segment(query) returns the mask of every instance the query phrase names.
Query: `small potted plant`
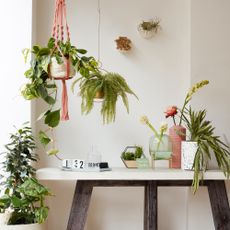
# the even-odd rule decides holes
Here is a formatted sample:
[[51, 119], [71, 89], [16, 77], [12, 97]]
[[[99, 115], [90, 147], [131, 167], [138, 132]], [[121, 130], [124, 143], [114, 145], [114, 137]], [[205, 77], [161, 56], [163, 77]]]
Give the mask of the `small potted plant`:
[[95, 98], [100, 96], [104, 98], [103, 99], [101, 109], [101, 114], [103, 119], [103, 123], [110, 123], [115, 121], [116, 111], [116, 105], [119, 95], [122, 99], [123, 103], [129, 113], [128, 94], [136, 96], [134, 92], [130, 88], [123, 77], [117, 73], [106, 72], [104, 73], [98, 68], [96, 71], [87, 77], [83, 77], [79, 79], [73, 83], [72, 88], [73, 90], [77, 81], [80, 81], [80, 94], [82, 98], [82, 103], [81, 105], [83, 114], [87, 114], [93, 109], [94, 103]]
[[127, 168], [138, 168], [137, 159], [145, 158], [145, 156], [143, 152], [143, 148], [140, 146], [127, 146], [123, 152], [122, 151], [121, 158], [123, 162]]
[[206, 120], [206, 110], [194, 111], [191, 107], [187, 108], [182, 118], [185, 125], [190, 134], [188, 140], [182, 142], [182, 168], [189, 170], [194, 170], [194, 175], [193, 184], [194, 192], [198, 189], [199, 185], [200, 179], [203, 178], [203, 173], [207, 170], [208, 161], [211, 160], [211, 151], [213, 152], [219, 167], [221, 169], [227, 178], [230, 174], [230, 155], [229, 146], [224, 143], [219, 136], [214, 133], [215, 129], [210, 121]]
[[148, 39], [152, 38], [160, 29], [161, 28], [160, 23], [160, 19], [158, 18], [154, 18], [156, 19], [152, 19], [148, 21], [141, 21], [143, 22], [138, 25], [138, 30], [140, 34], [143, 38]]
[[34, 152], [36, 145], [30, 127], [25, 126], [15, 132], [17, 133], [10, 135], [11, 142], [5, 146], [7, 151], [3, 153], [6, 156], [2, 166], [6, 178], [4, 184], [4, 195], [0, 199], [1, 206], [4, 206], [4, 211], [10, 210], [10, 217], [6, 225], [1, 226], [1, 230], [38, 230], [43, 229], [43, 224], [48, 215], [48, 208], [45, 204], [45, 197], [51, 195], [49, 189], [39, 183], [34, 177], [35, 171], [31, 163], [37, 161], [37, 156]]

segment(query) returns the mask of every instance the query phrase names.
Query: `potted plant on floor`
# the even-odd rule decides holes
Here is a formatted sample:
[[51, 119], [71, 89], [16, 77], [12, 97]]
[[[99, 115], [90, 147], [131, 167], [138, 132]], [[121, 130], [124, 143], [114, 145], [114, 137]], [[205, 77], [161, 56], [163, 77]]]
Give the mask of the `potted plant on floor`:
[[4, 211], [9, 210], [11, 215], [6, 225], [1, 226], [1, 230], [6, 230], [10, 229], [17, 230], [37, 230], [43, 229], [42, 223], [46, 220], [48, 213], [48, 208], [45, 204], [45, 197], [51, 195], [49, 189], [39, 183], [34, 177], [35, 169], [32, 165], [32, 163], [37, 161], [37, 157], [34, 151], [36, 147], [34, 139], [32, 135], [30, 127], [25, 126], [15, 132], [15, 134], [10, 135], [11, 142], [5, 146], [7, 151], [3, 153], [4, 155], [3, 169], [6, 179], [4, 183], [4, 195], [0, 199], [0, 204], [4, 204]]
[[82, 98], [82, 103], [81, 105], [83, 114], [88, 114], [92, 110], [94, 105], [94, 101], [97, 95], [102, 95], [103, 98], [101, 110], [101, 114], [103, 118], [103, 122], [108, 124], [115, 121], [116, 111], [116, 104], [119, 97], [120, 96], [127, 111], [129, 113], [128, 94], [136, 96], [134, 92], [130, 88], [123, 77], [117, 73], [106, 72], [104, 73], [99, 69], [94, 69], [94, 72], [87, 77], [83, 77], [74, 82], [72, 86], [73, 90], [75, 85], [80, 80], [80, 94]]
[[194, 192], [198, 189], [200, 180], [203, 178], [203, 173], [207, 170], [208, 161], [211, 160], [211, 152], [213, 152], [216, 160], [218, 164], [219, 169], [222, 170], [226, 177], [229, 177], [230, 173], [230, 155], [229, 146], [224, 143], [219, 136], [216, 136], [214, 132], [215, 130], [211, 122], [206, 119], [206, 110], [195, 111], [190, 107], [186, 109], [186, 113], [184, 113], [182, 118], [190, 135], [187, 141], [182, 142], [182, 168], [190, 170], [194, 170], [194, 175], [193, 184]]

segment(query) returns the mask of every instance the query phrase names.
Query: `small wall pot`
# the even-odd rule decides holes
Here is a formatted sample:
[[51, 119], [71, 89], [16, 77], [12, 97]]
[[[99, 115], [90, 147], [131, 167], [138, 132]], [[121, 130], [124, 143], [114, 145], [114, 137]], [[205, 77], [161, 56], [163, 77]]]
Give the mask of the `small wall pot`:
[[146, 39], [149, 39], [155, 36], [157, 32], [155, 31], [157, 30], [144, 30], [140, 24], [138, 27], [138, 31], [141, 36], [142, 37]]
[[36, 224], [16, 225], [6, 225], [0, 226], [0, 229], [3, 230], [45, 230], [46, 228], [45, 229], [45, 224], [40, 224], [36, 223]]
[[[64, 57], [62, 58], [63, 62], [62, 64], [58, 64], [56, 59], [54, 56], [51, 60], [50, 67], [49, 65], [50, 76], [54, 78], [63, 78], [67, 76], [67, 63], [66, 65], [67, 59]], [[74, 67], [70, 61], [70, 76], [69, 76], [70, 78], [74, 76], [76, 73], [75, 69], [74, 68]]]
[[191, 170], [193, 169], [193, 165], [196, 153], [198, 148], [198, 144], [197, 142], [187, 141], [182, 141], [181, 145], [182, 151], [181, 164], [181, 168], [185, 170]]

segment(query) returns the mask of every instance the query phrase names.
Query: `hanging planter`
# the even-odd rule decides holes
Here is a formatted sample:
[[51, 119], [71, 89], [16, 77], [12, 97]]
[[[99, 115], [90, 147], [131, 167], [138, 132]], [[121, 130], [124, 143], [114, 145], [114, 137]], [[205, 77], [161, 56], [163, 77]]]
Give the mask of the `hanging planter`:
[[146, 39], [150, 39], [151, 38], [156, 34], [157, 34], [161, 27], [160, 26], [160, 20], [157, 18], [147, 21], [144, 21], [138, 25], [138, 31], [141, 36]]
[[[97, 67], [97, 63], [93, 56], [87, 57], [86, 55], [87, 51], [83, 49], [78, 49], [70, 43], [70, 35], [66, 17], [66, 9], [65, 0], [56, 0], [55, 5], [55, 12], [52, 36], [45, 47], [41, 47], [38, 45], [34, 45], [32, 49], [26, 49], [23, 51], [25, 62], [30, 51], [33, 55], [33, 59], [30, 68], [25, 72], [25, 76], [28, 82], [21, 90], [22, 96], [27, 100], [31, 100], [39, 98], [43, 99], [47, 104], [48, 109], [39, 116], [38, 120], [43, 119], [48, 128], [44, 131], [39, 131], [39, 141], [45, 146], [51, 143], [51, 148], [47, 152], [48, 155], [53, 155], [57, 156], [58, 150], [56, 147], [53, 129], [58, 126], [61, 120], [65, 121], [69, 119], [68, 103], [67, 82], [70, 79], [75, 77], [76, 72], [79, 72], [82, 77], [88, 77]], [[61, 105], [57, 105], [57, 91], [59, 90], [55, 81], [61, 81], [62, 85], [62, 89], [61, 108], [57, 108]]]
[[[69, 78], [73, 78], [75, 76], [76, 72], [76, 71], [72, 63], [67, 58], [63, 57], [61, 59], [62, 63], [58, 63], [58, 62], [55, 57], [53, 57], [49, 66], [49, 73], [51, 77], [52, 78], [56, 79], [60, 78], [64, 78], [68, 75]], [[70, 66], [67, 68], [68, 64]], [[68, 69], [69, 67], [69, 71]]]
[[130, 39], [126, 37], [122, 36], [121, 36], [115, 40], [116, 44], [117, 51], [118, 49], [120, 52], [125, 53], [131, 50], [132, 46], [132, 43]]

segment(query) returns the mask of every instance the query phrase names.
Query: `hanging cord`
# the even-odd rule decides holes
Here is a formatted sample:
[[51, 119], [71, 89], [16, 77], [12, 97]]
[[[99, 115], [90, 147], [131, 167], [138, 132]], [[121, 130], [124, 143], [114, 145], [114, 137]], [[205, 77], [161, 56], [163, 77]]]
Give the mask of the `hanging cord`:
[[55, 80], [61, 80], [62, 82], [62, 110], [61, 119], [64, 120], [69, 120], [68, 107], [68, 96], [67, 91], [66, 80], [70, 79], [70, 60], [65, 57], [60, 48], [58, 44], [59, 40], [63, 42], [64, 40], [64, 35], [66, 31], [66, 37], [67, 41], [70, 41], [70, 36], [69, 27], [67, 22], [66, 11], [66, 7], [65, 0], [56, 0], [55, 5], [55, 11], [53, 25], [52, 36], [55, 40], [55, 49], [58, 49], [61, 54], [66, 65], [66, 76], [64, 77], [54, 77]]
[[97, 27], [98, 31], [97, 30], [98, 34], [98, 45], [97, 43], [98, 47], [96, 48], [98, 48], [97, 53], [98, 51], [98, 60], [97, 60], [101, 67], [102, 64], [100, 58], [101, 60], [101, 2], [102, 1], [98, 0], [97, 4], [98, 18], [98, 29]]

